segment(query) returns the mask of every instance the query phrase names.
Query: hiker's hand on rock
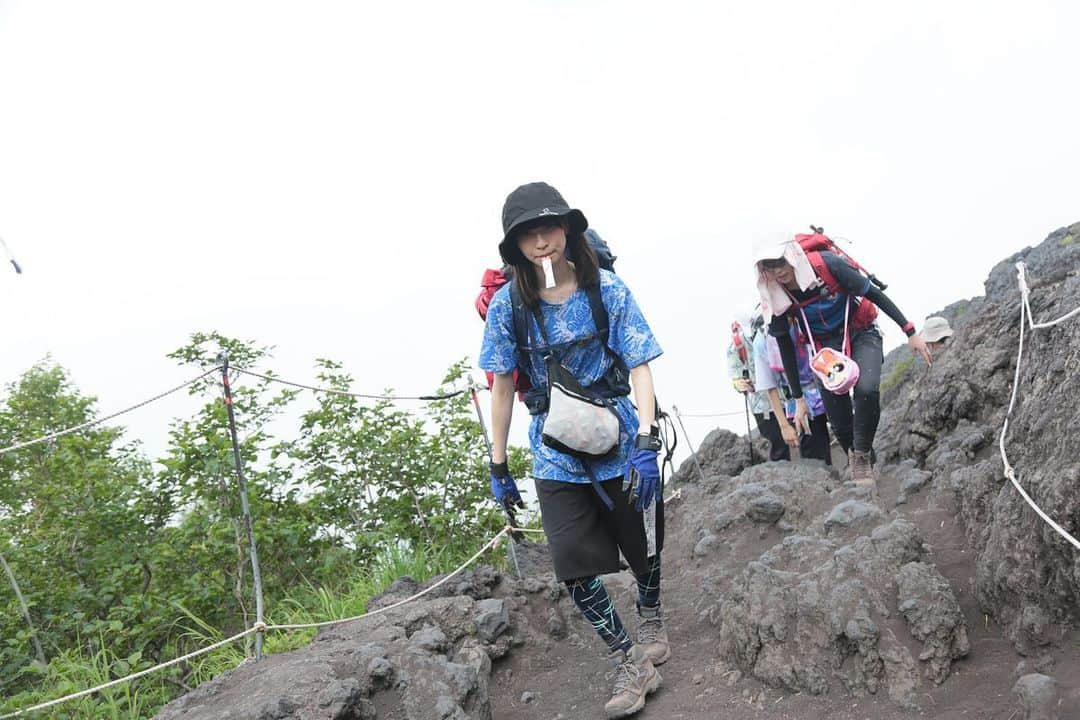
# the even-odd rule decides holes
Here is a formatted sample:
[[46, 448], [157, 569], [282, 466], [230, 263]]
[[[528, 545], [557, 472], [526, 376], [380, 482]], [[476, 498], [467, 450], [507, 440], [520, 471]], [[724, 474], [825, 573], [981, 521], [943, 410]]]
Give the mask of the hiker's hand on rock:
[[794, 426], [790, 423], [782, 420], [781, 425], [781, 432], [783, 439], [788, 446], [795, 448], [799, 446], [799, 438]]
[[802, 434], [804, 429], [809, 434], [811, 424], [810, 421], [810, 410], [804, 397], [799, 397], [796, 401], [794, 420], [795, 429], [797, 433]]
[[629, 502], [635, 503], [635, 508], [639, 513], [648, 508], [655, 496], [662, 491], [657, 451], [641, 448], [635, 448], [632, 453], [625, 472], [622, 490], [630, 492]]
[[753, 390], [753, 385], [748, 379], [742, 378], [733, 379], [733, 385], [737, 392], [743, 393], [752, 392]]
[[491, 487], [492, 494], [498, 503], [508, 510], [516, 505], [521, 508], [525, 507], [516, 484], [510, 473], [506, 462], [498, 463], [490, 463]]
[[809, 412], [801, 417], [801, 425], [798, 418], [796, 418], [796, 431], [799, 436], [808, 435], [812, 433], [811, 420]]
[[914, 354], [921, 357], [928, 365], [932, 365], [932, 358], [931, 353], [926, 343], [920, 335], [916, 334], [908, 337], [908, 346]]

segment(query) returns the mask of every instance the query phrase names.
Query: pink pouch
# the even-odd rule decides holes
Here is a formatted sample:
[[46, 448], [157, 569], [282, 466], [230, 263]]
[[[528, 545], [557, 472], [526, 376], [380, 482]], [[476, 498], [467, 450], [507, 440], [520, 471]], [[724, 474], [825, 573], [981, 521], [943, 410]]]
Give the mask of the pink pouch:
[[[815, 344], [805, 312], [800, 308], [809, 340], [809, 349], [811, 353], [810, 368], [825, 388], [833, 394], [846, 395], [859, 379], [860, 371], [858, 364], [845, 353], [828, 347], [815, 351]], [[845, 307], [844, 334], [844, 349], [850, 352], [848, 332], [848, 313], [850, 306], [850, 300]]]
[[831, 348], [825, 347], [815, 353], [810, 361], [810, 366], [815, 375], [819, 378], [826, 389], [835, 394], [846, 394], [858, 382], [860, 371], [858, 364], [846, 355]]

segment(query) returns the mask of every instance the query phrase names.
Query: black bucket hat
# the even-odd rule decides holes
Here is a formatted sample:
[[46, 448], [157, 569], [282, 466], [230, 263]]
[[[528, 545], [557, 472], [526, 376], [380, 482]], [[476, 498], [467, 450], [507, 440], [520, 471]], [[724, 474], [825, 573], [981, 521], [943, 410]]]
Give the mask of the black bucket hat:
[[514, 236], [514, 231], [525, 223], [544, 217], [561, 218], [566, 217], [568, 222], [568, 232], [572, 234], [583, 233], [588, 227], [587, 219], [580, 210], [570, 208], [560, 193], [552, 186], [543, 182], [535, 182], [520, 186], [510, 193], [505, 202], [502, 213], [504, 236], [499, 245], [500, 254], [505, 263], [512, 264], [521, 257]]

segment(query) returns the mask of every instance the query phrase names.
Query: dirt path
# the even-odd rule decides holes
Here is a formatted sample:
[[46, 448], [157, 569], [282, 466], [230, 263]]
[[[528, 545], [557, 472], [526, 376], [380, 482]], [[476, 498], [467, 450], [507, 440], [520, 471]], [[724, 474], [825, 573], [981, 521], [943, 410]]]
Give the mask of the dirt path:
[[[884, 692], [864, 698], [846, 698], [837, 689], [823, 698], [771, 689], [725, 665], [718, 655], [719, 630], [692, 606], [702, 595], [701, 571], [692, 559], [692, 536], [671, 531], [664, 554], [663, 600], [673, 651], [672, 659], [660, 668], [665, 683], [636, 717], [644, 719], [760, 719], [898, 720], [916, 717], [1009, 720], [1021, 717], [1012, 690], [1020, 657], [998, 629], [983, 616], [973, 595], [974, 559], [955, 515], [950, 492], [916, 494], [909, 503], [890, 510], [914, 522], [923, 530], [931, 547], [931, 558], [954, 589], [967, 619], [971, 649], [969, 656], [957, 664], [946, 683], [919, 696], [920, 711], [901, 711]], [[576, 614], [567, 618], [568, 638], [552, 642], [546, 651], [523, 648], [495, 667], [490, 688], [494, 720], [588, 720], [603, 718], [603, 705], [610, 693], [604, 649], [589, 627]], [[1080, 643], [1076, 637], [1064, 638], [1054, 653], [1053, 675], [1066, 687], [1080, 686]], [[604, 578], [623, 617], [634, 630], [633, 580], [629, 572]], [[884, 481], [880, 489], [884, 507], [893, 508], [897, 490]], [[671, 529], [678, 529], [679, 503], [672, 503], [668, 517]]]

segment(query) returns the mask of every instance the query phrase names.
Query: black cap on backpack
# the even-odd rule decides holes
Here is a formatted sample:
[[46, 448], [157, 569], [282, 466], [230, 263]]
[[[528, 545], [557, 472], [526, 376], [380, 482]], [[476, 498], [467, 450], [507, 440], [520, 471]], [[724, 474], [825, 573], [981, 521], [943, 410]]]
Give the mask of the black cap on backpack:
[[524, 224], [542, 217], [568, 218], [568, 233], [583, 233], [588, 227], [587, 219], [580, 210], [570, 208], [560, 193], [552, 186], [543, 182], [534, 182], [517, 187], [506, 199], [502, 213], [504, 236], [499, 245], [500, 254], [505, 262], [512, 265], [521, 256], [513, 236], [514, 230]]

